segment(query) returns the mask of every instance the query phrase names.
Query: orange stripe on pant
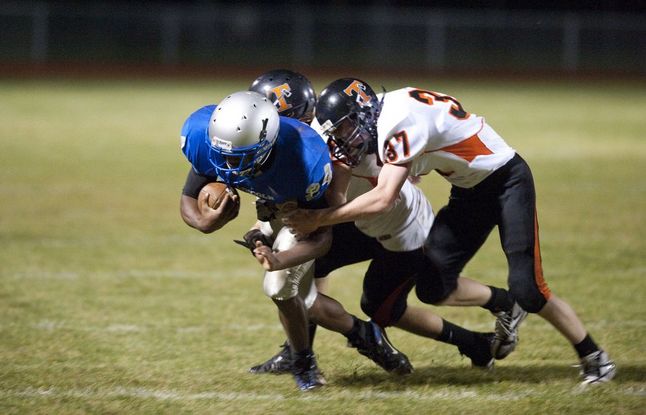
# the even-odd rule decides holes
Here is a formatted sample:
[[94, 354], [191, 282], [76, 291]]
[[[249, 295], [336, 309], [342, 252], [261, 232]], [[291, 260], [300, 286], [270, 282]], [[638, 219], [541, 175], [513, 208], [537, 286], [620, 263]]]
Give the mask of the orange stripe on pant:
[[539, 229], [536, 211], [535, 209], [534, 222], [534, 276], [536, 284], [539, 290], [545, 299], [549, 300], [551, 296], [551, 292], [545, 280], [543, 275], [541, 255], [540, 248], [539, 233]]

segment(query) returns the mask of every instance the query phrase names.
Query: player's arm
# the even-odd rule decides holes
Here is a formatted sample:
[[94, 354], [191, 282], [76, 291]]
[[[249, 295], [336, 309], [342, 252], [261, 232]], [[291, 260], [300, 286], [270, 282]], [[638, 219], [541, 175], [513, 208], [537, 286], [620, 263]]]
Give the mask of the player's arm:
[[211, 208], [208, 204], [208, 196], [198, 203], [198, 197], [200, 189], [206, 184], [214, 179], [195, 173], [194, 169], [190, 169], [182, 193], [180, 203], [180, 213], [182, 218], [187, 225], [204, 233], [211, 233], [221, 228], [237, 215], [237, 208], [234, 198], [239, 196], [227, 194], [217, 209]]
[[341, 163], [333, 163], [333, 173], [332, 180], [326, 191], [325, 196], [328, 206], [332, 207], [341, 205], [345, 203], [347, 199], [347, 191], [352, 175], [351, 168], [345, 164]]
[[256, 249], [253, 251], [256, 258], [266, 271], [274, 271], [294, 267], [321, 256], [325, 255], [330, 248], [332, 241], [332, 233], [331, 228], [327, 227], [318, 230], [312, 233], [306, 238], [301, 240], [289, 249], [275, 253], [270, 246], [264, 245], [259, 241], [256, 242]]
[[351, 201], [340, 206], [313, 210], [298, 209], [283, 218], [283, 223], [288, 226], [298, 235], [305, 235], [322, 226], [332, 225], [371, 217], [390, 210], [399, 196], [400, 191], [409, 174], [410, 168], [410, 163], [400, 165], [385, 164], [379, 173], [377, 185], [371, 190]]

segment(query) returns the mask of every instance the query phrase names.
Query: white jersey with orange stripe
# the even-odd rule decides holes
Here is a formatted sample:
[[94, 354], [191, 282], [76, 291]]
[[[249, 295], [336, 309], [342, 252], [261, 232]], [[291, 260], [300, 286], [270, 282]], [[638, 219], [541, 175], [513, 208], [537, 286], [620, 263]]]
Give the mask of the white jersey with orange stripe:
[[[405, 181], [401, 189], [393, 207], [388, 211], [367, 219], [356, 220], [355, 224], [357, 228], [367, 235], [376, 238], [386, 249], [397, 252], [414, 250], [423, 246], [434, 220], [434, 215], [432, 207], [422, 190], [409, 181]], [[348, 187], [347, 196], [348, 201], [353, 199], [373, 189], [376, 185], [378, 176], [381, 168], [374, 153], [365, 156], [360, 164], [352, 170], [352, 178]]]
[[515, 152], [485, 121], [483, 117], [468, 113], [455, 98], [441, 93], [415, 88], [409, 87], [386, 93], [378, 122], [378, 140], [379, 156], [384, 163], [401, 164], [411, 162], [410, 176], [420, 176], [435, 170], [454, 185], [468, 189], [478, 184], [494, 171], [505, 164], [514, 156]]
[[[384, 213], [365, 219], [355, 221], [356, 227], [365, 234], [377, 239], [387, 250], [398, 252], [411, 251], [422, 247], [427, 237], [434, 220], [434, 213], [431, 205], [420, 188], [406, 180], [400, 191], [399, 195], [392, 209]], [[348, 187], [346, 196], [349, 201], [373, 189], [376, 185], [381, 167], [376, 154], [368, 154], [363, 159], [360, 164], [352, 169], [352, 176]], [[321, 127], [315, 118], [310, 126], [316, 131], [323, 136]]]

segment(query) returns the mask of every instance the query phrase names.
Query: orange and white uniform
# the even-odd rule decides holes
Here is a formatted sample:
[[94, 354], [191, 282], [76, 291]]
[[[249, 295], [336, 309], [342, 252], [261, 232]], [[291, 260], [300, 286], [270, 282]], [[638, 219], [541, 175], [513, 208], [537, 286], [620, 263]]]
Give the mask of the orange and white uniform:
[[[391, 210], [368, 219], [355, 220], [355, 226], [365, 234], [377, 239], [385, 249], [396, 252], [415, 250], [423, 246], [433, 223], [434, 216], [431, 204], [421, 190], [407, 180], [400, 191], [399, 196]], [[377, 162], [376, 154], [370, 154], [365, 156], [360, 164], [352, 170], [352, 176], [347, 193], [347, 199], [351, 200], [371, 190], [376, 185], [378, 176], [381, 169]]]
[[421, 176], [435, 170], [452, 184], [449, 203], [438, 212], [423, 249], [433, 266], [429, 268], [428, 279], [417, 279], [417, 295], [423, 302], [437, 303], [439, 290], [430, 281], [441, 280], [446, 287], [439, 298], [444, 298], [456, 285], [456, 281], [467, 262], [473, 257], [494, 227], [498, 227], [502, 246], [508, 261], [509, 269], [508, 280], [511, 296], [528, 312], [539, 312], [552, 295], [543, 277], [540, 250], [533, 178], [528, 165], [481, 117], [467, 112], [455, 98], [444, 94], [417, 88], [408, 87], [385, 94], [377, 125], [379, 157], [383, 162], [398, 165], [409, 164], [409, 176]]
[[470, 188], [479, 183], [495, 170], [505, 164], [515, 155], [515, 151], [486, 123], [484, 118], [465, 111], [457, 100], [449, 96], [430, 91], [409, 87], [386, 93], [378, 123], [378, 142], [379, 156], [384, 163], [401, 164], [412, 162], [410, 176], [421, 176], [435, 170], [455, 186]]

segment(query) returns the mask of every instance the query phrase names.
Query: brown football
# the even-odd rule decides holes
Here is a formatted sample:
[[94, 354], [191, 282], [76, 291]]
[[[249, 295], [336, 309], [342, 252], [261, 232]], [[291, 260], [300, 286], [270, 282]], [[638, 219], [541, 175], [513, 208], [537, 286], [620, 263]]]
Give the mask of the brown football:
[[[208, 204], [212, 209], [217, 209], [221, 203], [227, 192], [232, 194], [237, 195], [237, 191], [233, 188], [229, 188], [225, 183], [219, 182], [213, 182], [205, 185], [200, 191], [198, 198], [198, 203], [200, 203], [209, 195]], [[239, 205], [239, 199], [237, 204]]]

